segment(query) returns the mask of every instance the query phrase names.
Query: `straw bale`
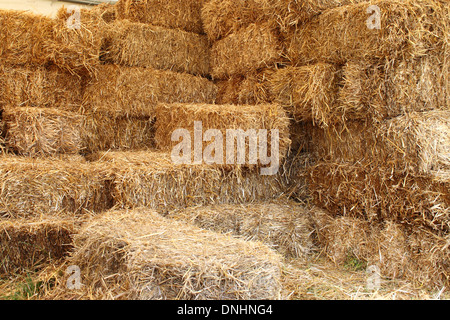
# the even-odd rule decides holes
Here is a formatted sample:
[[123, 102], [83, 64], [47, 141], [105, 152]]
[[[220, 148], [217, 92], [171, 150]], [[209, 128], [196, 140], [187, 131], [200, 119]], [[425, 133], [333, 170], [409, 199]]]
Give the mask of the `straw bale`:
[[240, 238], [247, 241], [260, 241], [272, 248], [276, 249], [279, 253], [287, 257], [306, 258], [310, 255], [313, 249], [313, 244], [310, 236], [313, 230], [305, 209], [296, 203], [260, 202], [260, 203], [236, 205], [217, 205], [187, 208], [172, 211], [166, 217], [180, 221], [188, 222], [201, 228], [225, 234], [230, 234], [234, 237]]
[[270, 86], [270, 78], [274, 71], [270, 69], [266, 69], [261, 71], [245, 75], [246, 76], [233, 76], [224, 80], [217, 80], [216, 83], [218, 90], [216, 104], [225, 104], [248, 105], [263, 104], [272, 103], [273, 97]]
[[0, 215], [7, 217], [36, 217], [42, 215], [78, 215], [104, 211], [112, 206], [109, 190], [109, 178], [107, 168], [97, 165], [74, 160], [51, 158], [29, 158], [7, 155], [1, 155], [0, 162], [0, 176], [3, 183], [0, 192]]
[[49, 263], [54, 263], [68, 256], [72, 246], [72, 238], [77, 228], [77, 223], [69, 219], [51, 219], [31, 220], [20, 219], [16, 220], [0, 220], [0, 259], [2, 262], [0, 265], [0, 274], [10, 274], [18, 272], [28, 272], [42, 267]]
[[[194, 131], [195, 121], [201, 122], [203, 132], [212, 129], [220, 130], [225, 146], [227, 142], [227, 130], [241, 130], [247, 132], [253, 128], [257, 134], [259, 130], [267, 130], [267, 142], [271, 151], [272, 141], [272, 130], [279, 130], [279, 159], [281, 163], [287, 153], [290, 145], [289, 132], [289, 120], [284, 110], [280, 106], [268, 104], [255, 106], [249, 105], [219, 105], [197, 104], [167, 104], [161, 103], [156, 106], [155, 141], [158, 147], [162, 150], [171, 151], [180, 141], [172, 141], [172, 135], [175, 130], [180, 128], [185, 129], [190, 133], [192, 155], [195, 151]], [[250, 142], [247, 138], [245, 141], [245, 163], [249, 165], [248, 158]], [[222, 163], [226, 164], [228, 160], [233, 160], [227, 156], [226, 148], [224, 146]], [[236, 161], [237, 151], [236, 146], [234, 154]], [[204, 143], [203, 150], [209, 145]]]
[[314, 17], [323, 13], [324, 11], [343, 6], [365, 2], [368, 0], [272, 0], [268, 3], [272, 4], [272, 10], [277, 17], [277, 21], [283, 30], [287, 30], [291, 27], [300, 26], [309, 21]]
[[102, 43], [107, 31], [110, 27], [110, 23], [115, 20], [111, 16], [109, 5], [98, 6], [93, 9], [80, 9], [80, 20], [78, 26], [71, 25], [71, 20], [76, 14], [63, 6], [58, 10], [53, 33], [53, 40], [50, 44], [50, 48], [52, 55], [52, 62], [71, 73], [95, 75], [96, 69], [100, 63], [100, 57], [103, 52]]
[[83, 123], [81, 127], [82, 149], [84, 154], [87, 154], [99, 151], [114, 150], [135, 150], [148, 149], [154, 147], [154, 122], [150, 116], [112, 116], [106, 111], [95, 111], [97, 112], [87, 113], [83, 119]]
[[126, 19], [135, 22], [145, 23], [173, 29], [181, 29], [186, 31], [200, 34], [204, 33], [201, 18], [201, 9], [206, 0], [185, 0], [181, 1], [177, 0], [119, 0], [115, 5], [118, 19]]
[[5, 143], [7, 148], [18, 154], [28, 156], [45, 155], [59, 153], [77, 154], [81, 149], [82, 145], [80, 127], [83, 121], [83, 117], [77, 114], [52, 108], [42, 108], [16, 107], [14, 108], [6, 108], [3, 114], [3, 120], [5, 127]]
[[408, 237], [408, 242], [411, 252], [412, 258], [415, 262], [415, 269], [413, 271], [411, 276], [415, 278], [418, 283], [427, 285], [431, 283], [436, 288], [440, 290], [444, 287], [448, 290], [450, 282], [450, 252], [449, 248], [450, 244], [450, 235], [438, 235], [423, 228], [412, 229]]
[[258, 242], [249, 242], [201, 229], [185, 223], [166, 219], [150, 209], [141, 208], [133, 211], [112, 211], [96, 218], [75, 237], [75, 250], [69, 263], [80, 266], [84, 286], [78, 294], [92, 297], [96, 299], [114, 299], [118, 296], [122, 299], [150, 300], [171, 300], [175, 299], [190, 300], [280, 299], [281, 257], [266, 246]]
[[210, 73], [209, 52], [209, 43], [206, 36], [188, 32], [177, 29], [170, 29], [158, 26], [131, 22], [127, 20], [118, 20], [112, 24], [104, 39], [104, 47], [105, 51], [104, 60], [111, 63], [129, 66], [149, 67], [157, 69], [162, 69], [171, 70], [177, 72], [184, 72], [196, 75], [206, 76]]
[[338, 96], [339, 86], [341, 79], [339, 68], [333, 65], [324, 63], [319, 63], [300, 67], [289, 67], [276, 71], [272, 76], [270, 80], [270, 87], [275, 97], [275, 101], [288, 109], [296, 121], [311, 121], [320, 125], [326, 126], [334, 120], [334, 110]]
[[0, 10], [0, 64], [27, 66], [34, 65], [42, 65], [48, 62], [50, 58], [48, 44], [49, 39], [52, 39], [53, 33], [54, 21], [47, 17], [40, 15], [33, 14], [21, 11], [5, 10]]
[[82, 101], [83, 80], [78, 77], [69, 74], [55, 67], [30, 67], [26, 68], [22, 67], [9, 67], [4, 65], [0, 65], [0, 105], [5, 106], [19, 106], [42, 107], [60, 108], [69, 110], [78, 108]]
[[[443, 5], [436, 1], [414, 0], [399, 1], [395, 0], [377, 0], [369, 3], [365, 2], [331, 9], [324, 12], [298, 28], [293, 29], [287, 36], [287, 56], [293, 64], [300, 65], [323, 61], [331, 63], [343, 64], [350, 60], [365, 60], [370, 61], [386, 57], [393, 58], [401, 58], [414, 57], [426, 55], [428, 50], [442, 50], [446, 29], [446, 19], [444, 14]], [[373, 5], [379, 6], [381, 14], [381, 29], [368, 29], [367, 22], [371, 16], [367, 12], [368, 7]]]
[[316, 205], [338, 215], [357, 217], [365, 217], [370, 221], [384, 219], [426, 226], [435, 230], [446, 232], [450, 231], [449, 215], [450, 195], [449, 181], [448, 177], [440, 179], [438, 177], [416, 176], [406, 173], [397, 173], [391, 170], [387, 170], [381, 166], [366, 166], [359, 163], [354, 164], [346, 162], [335, 163], [321, 162], [307, 169], [308, 188]]
[[164, 70], [157, 70], [149, 68], [145, 68], [133, 67], [133, 68], [110, 65], [102, 65], [99, 69], [96, 79], [92, 79], [86, 86], [83, 102], [83, 107], [86, 112], [93, 112], [97, 111], [111, 114], [111, 116], [120, 116], [145, 117], [154, 118], [154, 107], [159, 102], [163, 102], [172, 103], [176, 102], [195, 103], [213, 103], [216, 98], [217, 89], [213, 82], [206, 79], [188, 74], [180, 73]]
[[328, 257], [336, 264], [342, 266], [350, 266], [353, 259], [357, 259], [365, 268], [372, 265], [379, 266], [381, 279], [407, 279], [423, 286], [443, 288], [449, 284], [450, 267], [448, 263], [448, 254], [449, 237], [436, 234], [424, 228], [411, 227], [390, 221], [385, 221], [381, 223], [369, 223], [367, 220], [342, 216], [334, 218], [324, 211], [314, 208], [311, 214], [316, 226], [318, 239]]
[[267, 21], [270, 17], [269, 13], [272, 6], [270, 6], [270, 0], [211, 0], [205, 3], [201, 11], [201, 14], [205, 31], [209, 39], [213, 42], [221, 39], [229, 35], [237, 32], [253, 23]]
[[274, 199], [284, 194], [280, 175], [261, 175], [257, 172], [236, 169], [231, 171], [217, 166], [203, 165], [190, 165], [174, 164], [169, 153], [158, 151], [131, 151], [127, 152], [111, 151], [109, 152], [100, 152], [90, 155], [88, 159], [107, 166], [114, 175], [114, 188], [112, 192], [115, 205], [121, 208], [134, 208], [142, 206], [160, 210], [169, 210], [184, 207], [200, 205], [221, 204], [235, 204]]
[[443, 110], [449, 110], [450, 106], [448, 96], [449, 88], [448, 75], [450, 71], [450, 63], [444, 59], [445, 55], [440, 53], [426, 56], [421, 58], [397, 61], [393, 63], [381, 61], [375, 64], [359, 61], [348, 62], [343, 69], [343, 81], [342, 88], [339, 93], [339, 102], [336, 108], [336, 117], [345, 120], [358, 120], [371, 119], [377, 121], [402, 115], [408, 112], [417, 111], [425, 111], [438, 109]]
[[211, 75], [216, 79], [225, 79], [234, 75], [244, 75], [264, 68], [275, 67], [277, 62], [281, 62], [281, 45], [279, 36], [270, 23], [262, 23], [260, 24], [252, 24], [245, 28], [240, 30], [213, 44], [210, 55], [211, 65]]
[[392, 168], [399, 172], [437, 176], [450, 172], [450, 111], [433, 110], [424, 112], [414, 112], [382, 122], [375, 126], [371, 123], [367, 123], [355, 121], [349, 121], [344, 125], [331, 126], [327, 128], [310, 127], [312, 151], [316, 158], [335, 162], [344, 161], [382, 166], [386, 168]]

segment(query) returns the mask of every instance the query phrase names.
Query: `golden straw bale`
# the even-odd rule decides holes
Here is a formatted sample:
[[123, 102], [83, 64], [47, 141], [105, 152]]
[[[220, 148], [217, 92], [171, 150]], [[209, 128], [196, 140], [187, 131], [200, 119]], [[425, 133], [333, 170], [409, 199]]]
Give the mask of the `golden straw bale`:
[[131, 211], [111, 211], [95, 218], [74, 237], [75, 250], [69, 260], [70, 264], [80, 266], [83, 286], [79, 291], [69, 291], [61, 285], [62, 296], [83, 298], [90, 297], [96, 299], [168, 300], [179, 299], [189, 300], [230, 299], [280, 299], [281, 257], [266, 246], [258, 242], [245, 241], [198, 228], [188, 224], [167, 219], [152, 210], [142, 208]]
[[[387, 57], [394, 58], [398, 57], [403, 58], [414, 57], [426, 55], [428, 50], [442, 50], [445, 35], [446, 27], [443, 5], [436, 1], [414, 0], [399, 1], [395, 0], [376, 0], [378, 1], [367, 2], [335, 8], [326, 11], [299, 27], [292, 30], [287, 37], [287, 56], [293, 64], [300, 65], [323, 61], [331, 63], [343, 64], [350, 60], [365, 60], [370, 61]], [[377, 6], [380, 10], [380, 16], [381, 28], [369, 28], [368, 23], [376, 13], [367, 14], [368, 6]]]
[[102, 44], [106, 32], [109, 27], [109, 23], [113, 20], [110, 15], [108, 7], [103, 5], [92, 9], [80, 9], [79, 14], [74, 10], [70, 8], [62, 7], [58, 10], [55, 24], [53, 32], [53, 40], [50, 45], [50, 49], [52, 53], [52, 60], [57, 66], [70, 72], [70, 73], [95, 75], [96, 69], [100, 62], [100, 56], [102, 52]]
[[341, 81], [340, 71], [336, 66], [324, 63], [319, 63], [300, 67], [289, 67], [280, 69], [274, 73], [270, 79], [270, 87], [275, 97], [275, 101], [286, 107], [297, 121], [311, 121], [316, 124], [326, 126], [334, 121], [334, 110], [338, 95], [340, 79]]
[[210, 0], [205, 3], [202, 9], [201, 14], [205, 31], [209, 39], [214, 42], [249, 26], [251, 23], [262, 22], [268, 19], [270, 15], [268, 14], [271, 8], [270, 4], [271, 0]]
[[295, 26], [299, 26], [308, 21], [312, 18], [326, 11], [327, 10], [347, 5], [355, 4], [368, 1], [366, 0], [270, 0], [268, 1], [272, 6], [272, 11], [276, 16], [278, 24], [279, 23], [283, 30], [287, 30], [291, 27]]
[[218, 90], [216, 104], [227, 104], [246, 105], [263, 104], [272, 103], [273, 97], [270, 86], [270, 78], [274, 71], [270, 69], [266, 69], [261, 71], [245, 75], [246, 76], [233, 76], [225, 80], [217, 80], [216, 83]]
[[83, 144], [83, 153], [87, 154], [99, 151], [114, 150], [137, 150], [154, 148], [154, 122], [150, 116], [133, 117], [129, 116], [114, 116], [107, 112], [99, 111], [87, 113], [83, 119], [84, 120], [80, 130]]
[[447, 286], [449, 282], [450, 268], [448, 263], [449, 253], [447, 249], [449, 244], [449, 236], [442, 236], [420, 227], [411, 227], [391, 221], [385, 221], [381, 223], [370, 223], [366, 220], [352, 217], [339, 216], [334, 218], [328, 213], [314, 207], [311, 214], [316, 227], [319, 244], [324, 247], [326, 255], [339, 266], [366, 268], [377, 265], [382, 281], [387, 278], [394, 279], [406, 279], [418, 285], [425, 286], [430, 288]]
[[49, 107], [67, 110], [74, 110], [78, 108], [82, 101], [82, 96], [84, 81], [80, 78], [63, 71], [55, 67], [28, 67], [30, 68], [18, 67], [12, 68], [4, 65], [0, 65], [0, 105], [7, 106]]
[[201, 228], [226, 234], [249, 241], [260, 241], [273, 248], [286, 257], [307, 258], [311, 253], [314, 248], [311, 238], [311, 234], [313, 231], [311, 223], [308, 218], [306, 210], [301, 206], [295, 203], [271, 202], [260, 202], [252, 204], [230, 205], [223, 204], [219, 205], [192, 207], [172, 211], [166, 217], [177, 220], [191, 223]]
[[247, 170], [226, 170], [218, 166], [202, 165], [193, 165], [175, 164], [172, 160], [170, 154], [159, 151], [147, 151], [125, 152], [112, 151], [108, 152], [100, 152], [90, 155], [88, 159], [97, 163], [106, 165], [114, 176], [114, 188], [112, 192], [115, 205], [122, 208], [132, 208], [143, 206], [160, 210], [168, 210], [183, 207], [200, 205], [245, 203], [273, 199], [283, 195], [283, 189], [280, 174], [267, 176]]
[[72, 246], [72, 238], [78, 227], [78, 223], [74, 220], [68, 219], [53, 219], [35, 219], [30, 221], [29, 219], [0, 220], [0, 259], [2, 262], [0, 266], [0, 274], [10, 274], [18, 272], [27, 272], [41, 268], [50, 263], [54, 263], [68, 256]]
[[[179, 144], [179, 141], [173, 141], [172, 137], [175, 130], [180, 129], [185, 129], [189, 133], [191, 150], [193, 155], [195, 152], [195, 138], [194, 134], [195, 122], [201, 122], [201, 129], [205, 132], [210, 129], [220, 131], [224, 145], [228, 144], [227, 135], [227, 130], [240, 130], [250, 135], [253, 129], [255, 136], [262, 130], [267, 130], [267, 139], [268, 149], [272, 148], [272, 139], [276, 139], [274, 130], [278, 130], [278, 155], [280, 163], [287, 154], [290, 145], [289, 132], [289, 120], [283, 108], [277, 105], [266, 104], [264, 105], [220, 105], [198, 104], [182, 104], [180, 103], [168, 104], [161, 103], [156, 106], [155, 141], [159, 149], [169, 151]], [[230, 161], [237, 165], [236, 156], [231, 160], [223, 146], [217, 146], [223, 150], [223, 157], [217, 161], [225, 164]], [[247, 159], [250, 152], [250, 136], [244, 143], [245, 158]], [[209, 145], [217, 145], [220, 141], [215, 141]], [[203, 145], [203, 150], [209, 147], [201, 141]], [[238, 155], [237, 145], [234, 154]]]
[[50, 215], [78, 215], [99, 212], [109, 209], [112, 205], [109, 190], [110, 172], [105, 168], [99, 165], [87, 163], [76, 159], [74, 160], [51, 158], [29, 158], [7, 155], [0, 155], [0, 176], [3, 186], [0, 191], [0, 215], [7, 217], [35, 217], [43, 214]]
[[200, 34], [204, 33], [201, 18], [201, 9], [203, 5], [208, 0], [185, 0], [181, 1], [177, 0], [119, 0], [115, 5], [118, 19], [126, 19], [135, 22], [146, 23], [158, 26], [175, 29], [181, 29], [186, 31]]
[[7, 148], [18, 154], [27, 156], [46, 155], [60, 153], [76, 154], [81, 150], [82, 146], [80, 127], [83, 122], [83, 116], [73, 113], [51, 108], [42, 108], [15, 107], [11, 108], [6, 108], [3, 114], [3, 120], [5, 127], [5, 143]]
[[216, 100], [217, 88], [210, 80], [188, 74], [180, 73], [164, 70], [157, 70], [149, 68], [145, 68], [133, 67], [133, 68], [110, 65], [102, 65], [98, 71], [97, 78], [90, 81], [86, 86], [84, 97], [83, 109], [87, 112], [99, 112], [108, 113], [112, 116], [154, 117], [154, 107], [159, 102], [164, 102], [171, 103], [175, 102], [198, 103], [212, 103]]
[[365, 217], [371, 221], [379, 219], [386, 219], [426, 226], [435, 230], [446, 232], [450, 231], [449, 217], [450, 213], [450, 196], [449, 187], [450, 179], [425, 176], [414, 176], [410, 174], [397, 173], [379, 166], [372, 167], [357, 163], [356, 164], [345, 162], [337, 163], [321, 162], [307, 169], [308, 187], [315, 205], [336, 214], [357, 217]]
[[411, 276], [415, 278], [418, 283], [427, 285], [431, 283], [436, 289], [437, 287], [440, 291], [444, 286], [448, 292], [450, 281], [450, 252], [449, 248], [450, 244], [450, 235], [438, 235], [423, 228], [413, 228], [408, 236], [408, 242], [410, 247], [412, 258], [415, 262], [415, 269], [411, 271]]
[[214, 79], [224, 79], [234, 75], [244, 75], [265, 68], [276, 66], [276, 63], [281, 61], [281, 44], [279, 36], [272, 26], [268, 23], [252, 24], [248, 27], [230, 35], [223, 39], [214, 43], [211, 50], [211, 73]]
[[50, 56], [49, 41], [53, 36], [53, 30], [55, 22], [50, 18], [43, 16], [21, 11], [5, 10], [0, 10], [0, 64], [27, 66], [34, 65], [42, 65], [50, 61]]
[[370, 119], [377, 121], [402, 115], [408, 112], [417, 111], [425, 111], [438, 109], [445, 110], [450, 110], [450, 105], [448, 97], [450, 90], [448, 79], [450, 71], [450, 63], [444, 59], [445, 55], [439, 53], [416, 59], [403, 60], [392, 63], [388, 61], [374, 64], [360, 61], [348, 62], [343, 69], [343, 81], [342, 88], [339, 93], [339, 100], [336, 109], [336, 118], [353, 120]]
[[386, 168], [394, 169], [399, 172], [417, 174], [423, 174], [431, 176], [438, 176], [445, 173], [450, 174], [450, 111], [434, 110], [423, 112], [414, 112], [387, 120], [375, 125], [357, 121], [349, 121], [344, 125], [331, 126], [327, 128], [310, 127], [311, 141], [311, 150], [315, 155], [319, 159], [335, 162], [344, 161], [382, 166]]
[[163, 69], [205, 76], [210, 73], [209, 52], [209, 43], [206, 36], [188, 32], [177, 29], [170, 29], [158, 26], [131, 22], [127, 20], [118, 20], [112, 24], [104, 39], [104, 47], [105, 53], [103, 59], [108, 62], [130, 66], [149, 67], [157, 69]]

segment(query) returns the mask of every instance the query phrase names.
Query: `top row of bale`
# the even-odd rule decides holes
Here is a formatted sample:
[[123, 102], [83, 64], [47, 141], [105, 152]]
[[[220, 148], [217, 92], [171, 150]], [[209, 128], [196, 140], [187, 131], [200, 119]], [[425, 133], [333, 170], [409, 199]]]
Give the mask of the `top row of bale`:
[[[81, 9], [81, 25], [77, 28], [69, 28], [68, 23], [75, 14], [64, 8], [59, 11], [56, 19], [12, 11], [5, 11], [0, 14], [1, 43], [0, 50], [2, 63], [17, 65], [44, 65], [50, 63], [74, 73], [94, 72], [97, 65], [103, 62], [169, 70], [222, 79], [237, 75], [244, 75], [271, 65], [282, 63], [298, 66], [319, 62], [342, 64], [353, 59], [375, 59], [405, 55], [413, 57], [426, 55], [429, 50], [445, 46], [448, 41], [448, 27], [444, 2], [419, 0], [395, 1], [378, 0], [369, 3], [357, 0], [310, 0], [306, 1], [284, 0], [199, 0], [175, 1], [147, 0], [143, 1], [121, 0], [114, 6], [103, 4], [91, 10]], [[367, 27], [368, 6], [376, 6], [380, 9], [383, 26], [379, 31]]]

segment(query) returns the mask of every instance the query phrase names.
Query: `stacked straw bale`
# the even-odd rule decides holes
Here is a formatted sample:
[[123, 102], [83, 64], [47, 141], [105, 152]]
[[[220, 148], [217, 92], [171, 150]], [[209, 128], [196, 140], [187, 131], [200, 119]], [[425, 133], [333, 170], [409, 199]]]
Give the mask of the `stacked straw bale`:
[[177, 72], [185, 72], [197, 75], [205, 76], [210, 73], [209, 52], [209, 43], [206, 36], [188, 32], [177, 29], [172, 29], [141, 23], [136, 23], [125, 20], [117, 20], [112, 24], [103, 40], [103, 49], [105, 50], [103, 58], [107, 62], [129, 66], [149, 67], [157, 69], [165, 69]]
[[53, 158], [30, 158], [7, 155], [1, 155], [0, 164], [0, 175], [3, 186], [0, 191], [0, 216], [16, 218], [21, 217], [34, 217], [42, 215], [73, 215], [104, 211], [112, 206], [112, 202], [110, 198], [109, 185], [110, 177], [107, 169], [99, 165], [87, 163], [77, 159], [72, 160], [66, 157], [61, 159]]
[[85, 288], [76, 293], [65, 293], [69, 295], [90, 296], [100, 299], [113, 299], [119, 296], [123, 299], [169, 299], [201, 300], [216, 299], [280, 299], [281, 257], [261, 243], [240, 240], [224, 235], [200, 229], [191, 225], [167, 219], [148, 209], [137, 209], [133, 211], [111, 211], [92, 220], [74, 239], [75, 249], [69, 263], [80, 266]]
[[4, 65], [0, 65], [0, 105], [5, 106], [11, 105], [16, 106], [44, 107], [59, 108], [66, 110], [74, 110], [78, 108], [82, 101], [82, 96], [84, 80], [79, 77], [70, 74], [55, 67], [9, 67]]
[[125, 19], [134, 22], [144, 23], [174, 29], [181, 29], [185, 31], [201, 34], [204, 33], [201, 17], [201, 9], [206, 0], [185, 0], [181, 1], [177, 0], [120, 0], [115, 4], [117, 19], [121, 20]]
[[[192, 155], [195, 151], [194, 138], [194, 129], [196, 120], [201, 122], [202, 127], [205, 132], [210, 129], [215, 129], [220, 131], [222, 135], [224, 145], [229, 142], [227, 139], [227, 130], [242, 130], [245, 132], [251, 132], [248, 130], [255, 130], [256, 135], [260, 130], [267, 130], [267, 143], [271, 148], [272, 130], [278, 130], [279, 158], [280, 162], [284, 159], [287, 154], [290, 145], [289, 132], [289, 120], [285, 112], [280, 106], [267, 104], [254, 106], [252, 105], [219, 105], [197, 104], [165, 104], [161, 103], [156, 108], [155, 141], [159, 149], [168, 151], [172, 150], [180, 141], [172, 141], [172, 133], [179, 128], [188, 130], [191, 137], [191, 145]], [[224, 146], [219, 146], [223, 151], [223, 159], [220, 159], [223, 164], [232, 159], [226, 158], [226, 151]], [[247, 153], [250, 143], [249, 139], [245, 140], [246, 159], [248, 158]], [[207, 146], [203, 144], [203, 151]], [[237, 148], [234, 153], [237, 157]]]
[[275, 67], [277, 62], [282, 60], [281, 56], [282, 52], [280, 40], [276, 30], [270, 23], [262, 23], [260, 24], [253, 24], [230, 35], [223, 39], [213, 43], [211, 50], [211, 75], [216, 79], [226, 79], [231, 76], [238, 75], [245, 75], [263, 68]]
[[78, 228], [78, 224], [75, 220], [67, 219], [56, 219], [28, 220], [22, 219], [8, 220], [0, 220], [0, 259], [2, 262], [0, 266], [0, 274], [9, 274], [24, 271], [36, 270], [50, 263], [54, 263], [68, 256], [72, 246], [72, 238]]
[[449, 254], [448, 246], [449, 242], [449, 236], [437, 235], [424, 228], [412, 228], [407, 225], [388, 221], [380, 223], [371, 223], [364, 219], [349, 217], [342, 217], [334, 218], [326, 212], [314, 208], [311, 213], [313, 219], [316, 226], [318, 240], [323, 246], [326, 253], [335, 264], [342, 266], [350, 266], [352, 261], [359, 261], [365, 268], [374, 265], [379, 267], [381, 279], [405, 279], [413, 281], [417, 284], [440, 288], [448, 286], [450, 277]]
[[0, 10], [0, 64], [23, 66], [37, 66], [42, 65], [50, 61], [49, 39], [53, 39], [53, 29], [55, 24], [54, 20], [44, 16], [31, 14], [26, 12], [7, 10]]
[[441, 176], [450, 172], [450, 111], [435, 110], [423, 112], [414, 112], [387, 120], [374, 127], [371, 123], [353, 121], [347, 122], [345, 126], [335, 126], [324, 129], [315, 127], [310, 128], [312, 149], [317, 159], [336, 161], [334, 162], [345, 161], [383, 167], [393, 169], [398, 172], [408, 173], [418, 175]]
[[112, 116], [132, 116], [140, 117], [144, 116], [153, 118], [155, 105], [160, 102], [169, 103], [214, 103], [217, 93], [217, 88], [212, 82], [204, 78], [182, 73], [173, 72], [168, 70], [158, 70], [150, 68], [127, 67], [112, 65], [104, 65], [99, 68], [97, 78], [91, 80], [86, 86], [83, 101], [83, 108], [87, 111], [98, 111], [107, 112]]
[[15, 107], [11, 108], [5, 108], [2, 121], [4, 126], [5, 136], [5, 143], [7, 148], [18, 154], [28, 156], [57, 154], [58, 153], [73, 154], [80, 153], [82, 146], [81, 125], [83, 122], [83, 116], [74, 113], [52, 108], [42, 108]]
[[188, 222], [201, 228], [226, 234], [249, 241], [261, 241], [270, 247], [275, 249], [285, 257], [306, 258], [310, 255], [314, 248], [311, 238], [313, 231], [312, 225], [303, 206], [294, 203], [274, 202], [258, 202], [260, 203], [235, 205], [218, 205], [195, 207], [176, 210], [170, 212], [166, 217], [180, 221]]
[[218, 88], [216, 104], [254, 105], [259, 104], [265, 104], [273, 102], [274, 98], [271, 90], [270, 81], [271, 77], [275, 70], [268, 69], [248, 74], [245, 76], [235, 76], [222, 80], [218, 80], [215, 82]]
[[308, 186], [315, 204], [337, 215], [365, 217], [371, 220], [385, 220], [405, 222], [418, 226], [423, 225], [433, 229], [437, 232], [449, 232], [450, 199], [448, 175], [443, 177], [436, 177], [424, 175], [411, 175], [407, 173], [397, 173], [381, 167], [364, 166], [363, 164], [348, 162], [321, 162], [307, 169]]
[[[343, 64], [350, 60], [357, 60], [372, 61], [386, 57], [393, 58], [407, 58], [424, 56], [430, 50], [443, 47], [447, 27], [444, 6], [436, 1], [412, 0], [403, 1], [391, 0], [379, 0], [369, 3], [364, 2], [357, 4], [344, 6], [326, 11], [289, 33], [288, 37], [287, 54], [289, 59], [293, 64], [298, 65], [320, 62]], [[370, 16], [367, 12], [368, 7], [373, 5], [379, 6], [381, 14], [381, 29], [368, 29], [367, 22]]]
[[203, 5], [202, 12], [202, 18], [205, 31], [211, 41], [216, 41], [247, 27], [253, 23], [258, 23], [268, 21], [279, 27], [284, 32], [291, 28], [302, 24], [326, 10], [354, 3], [363, 2], [363, 0], [257, 0], [210, 0]]
[[112, 149], [147, 149], [154, 146], [154, 131], [155, 107], [160, 102], [212, 103], [216, 100], [217, 88], [214, 83], [204, 78], [184, 73], [179, 73], [167, 70], [158, 70], [150, 68], [130, 67], [111, 65], [103, 65], [98, 68], [97, 77], [90, 80], [86, 85], [83, 98], [82, 113], [86, 116], [82, 131], [85, 152], [89, 153], [97, 151]]
[[112, 152], [99, 152], [89, 156], [89, 160], [94, 161], [98, 164], [104, 164], [114, 176], [112, 195], [115, 205], [121, 208], [135, 208], [141, 206], [162, 210], [167, 210], [199, 205], [245, 203], [275, 198], [283, 195], [283, 183], [281, 174], [266, 176], [247, 170], [227, 170], [219, 166], [213, 166], [205, 164], [195, 165], [174, 164], [169, 153], [158, 151], [144, 151]]
[[318, 125], [327, 125], [333, 120], [339, 89], [339, 84], [341, 80], [341, 73], [338, 67], [331, 64], [323, 63], [318, 63], [299, 67], [288, 67], [275, 71], [270, 80], [270, 85], [275, 101], [286, 108], [296, 121], [308, 121]]
[[448, 73], [450, 73], [450, 64], [445, 59], [445, 53], [441, 51], [421, 58], [404, 60], [399, 60], [395, 62], [382, 62], [374, 65], [363, 61], [349, 62], [343, 67], [343, 79], [342, 88], [339, 93], [339, 102], [335, 112], [336, 119], [361, 120], [373, 120], [377, 121], [402, 115], [408, 112], [435, 110], [450, 110]]
[[111, 23], [115, 20], [114, 15], [111, 11], [111, 6], [107, 4], [103, 4], [91, 9], [80, 9], [80, 17], [79, 25], [75, 26], [71, 18], [77, 18], [75, 12], [63, 7], [58, 11], [53, 32], [53, 41], [50, 42], [49, 49], [51, 52], [51, 61], [61, 68], [69, 71], [70, 73], [95, 75], [96, 69], [100, 63], [100, 58], [104, 53], [103, 42]]

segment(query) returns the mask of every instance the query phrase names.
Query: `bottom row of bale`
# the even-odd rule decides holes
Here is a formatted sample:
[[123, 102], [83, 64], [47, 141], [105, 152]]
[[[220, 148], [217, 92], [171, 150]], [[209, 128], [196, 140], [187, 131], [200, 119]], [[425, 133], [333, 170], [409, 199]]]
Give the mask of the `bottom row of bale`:
[[49, 294], [48, 298], [114, 299], [284, 299], [284, 269], [291, 260], [307, 261], [321, 251], [339, 266], [345, 266], [355, 259], [365, 266], [378, 266], [382, 280], [402, 279], [439, 289], [448, 284], [450, 267], [449, 237], [438, 237], [426, 230], [392, 222], [370, 223], [361, 219], [346, 217], [335, 218], [316, 208], [308, 209], [284, 198], [268, 202], [256, 202], [252, 204], [218, 204], [175, 209], [168, 212], [148, 208], [114, 209], [92, 217], [86, 215], [54, 218], [46, 216], [0, 221], [0, 258], [2, 262], [1, 274], [41, 268], [50, 263], [63, 265], [62, 272], [74, 266], [79, 272], [78, 286], [70, 286], [69, 272]]

